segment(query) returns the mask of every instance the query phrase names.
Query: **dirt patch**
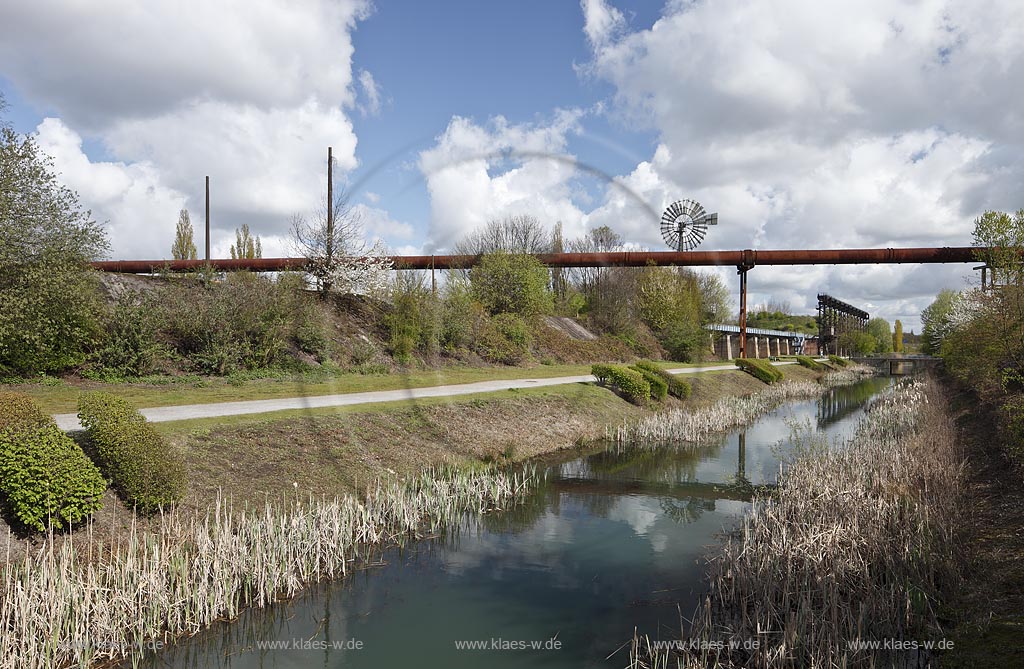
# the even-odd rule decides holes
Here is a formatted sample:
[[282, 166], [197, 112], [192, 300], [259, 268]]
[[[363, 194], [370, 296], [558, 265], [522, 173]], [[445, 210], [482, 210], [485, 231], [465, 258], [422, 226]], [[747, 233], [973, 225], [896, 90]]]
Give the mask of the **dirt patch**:
[[1024, 667], [1024, 522], [1024, 477], [1005, 455], [995, 428], [997, 423], [991, 409], [978, 401], [972, 393], [962, 392], [955, 398], [957, 422], [968, 463], [968, 498], [972, 507], [969, 516], [964, 519], [967, 565], [960, 601], [954, 602], [951, 613], [955, 626], [948, 635], [955, 643], [954, 649], [943, 658], [942, 667]]

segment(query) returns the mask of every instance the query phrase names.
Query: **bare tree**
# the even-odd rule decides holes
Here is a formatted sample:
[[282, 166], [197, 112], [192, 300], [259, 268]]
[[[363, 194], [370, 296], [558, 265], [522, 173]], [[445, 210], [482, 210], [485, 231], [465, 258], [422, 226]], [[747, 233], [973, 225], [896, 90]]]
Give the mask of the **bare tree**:
[[455, 254], [476, 255], [503, 250], [508, 253], [534, 254], [551, 252], [552, 240], [551, 234], [537, 218], [527, 215], [517, 215], [498, 220], [491, 220], [483, 227], [469, 234], [454, 247]]
[[307, 271], [313, 278], [319, 291], [324, 294], [333, 290], [358, 293], [371, 292], [383, 288], [387, 282], [392, 263], [386, 254], [386, 250], [379, 241], [368, 247], [358, 211], [350, 205], [347, 193], [341, 192], [334, 195], [330, 210], [322, 205], [311, 221], [299, 214], [293, 216], [290, 230], [293, 248], [298, 255], [307, 259]]

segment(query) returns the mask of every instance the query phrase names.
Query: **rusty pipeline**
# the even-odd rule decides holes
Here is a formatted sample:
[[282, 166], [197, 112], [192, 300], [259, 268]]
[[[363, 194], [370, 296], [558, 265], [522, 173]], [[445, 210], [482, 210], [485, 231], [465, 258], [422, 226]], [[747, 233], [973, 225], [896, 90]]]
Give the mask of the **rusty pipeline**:
[[[761, 265], [882, 264], [917, 263], [962, 263], [978, 261], [985, 249], [977, 247], [936, 247], [932, 248], [879, 248], [857, 249], [793, 250], [690, 251], [632, 251], [597, 253], [567, 253], [535, 254], [540, 263], [553, 267], [641, 267], [649, 265], [664, 266], [731, 266], [752, 268]], [[274, 271], [303, 270], [308, 262], [305, 258], [259, 258], [251, 259], [177, 260], [127, 260], [94, 262], [91, 266], [102, 271], [129, 273], [155, 273], [165, 271], [196, 271], [207, 265], [217, 271], [248, 270], [265, 272]], [[480, 255], [416, 255], [390, 257], [396, 269], [462, 269], [471, 267], [479, 261]]]

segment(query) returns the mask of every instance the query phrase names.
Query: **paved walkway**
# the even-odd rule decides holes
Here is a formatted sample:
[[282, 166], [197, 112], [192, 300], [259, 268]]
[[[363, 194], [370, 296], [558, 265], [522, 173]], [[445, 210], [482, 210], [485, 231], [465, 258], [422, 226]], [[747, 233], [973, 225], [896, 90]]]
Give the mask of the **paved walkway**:
[[[581, 375], [536, 379], [497, 380], [463, 384], [392, 390], [303, 397], [158, 407], [141, 409], [140, 413], [150, 422], [164, 422], [272, 412], [276, 411], [345, 406], [372, 403], [414, 400], [420, 398], [454, 396], [477, 393], [578, 383], [596, 382], [594, 375]], [[703, 372], [713, 372], [740, 369], [732, 364], [668, 369], [671, 374], [691, 374]], [[59, 414], [54, 416], [58, 425], [65, 431], [82, 430], [77, 414]], [[771, 363], [778, 366], [797, 363], [790, 361]]]

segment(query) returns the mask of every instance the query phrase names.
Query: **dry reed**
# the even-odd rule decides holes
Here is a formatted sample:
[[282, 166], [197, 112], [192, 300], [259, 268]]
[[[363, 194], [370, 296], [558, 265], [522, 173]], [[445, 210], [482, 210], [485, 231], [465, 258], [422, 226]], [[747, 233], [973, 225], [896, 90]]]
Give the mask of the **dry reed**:
[[651, 446], [680, 441], [695, 442], [700, 441], [715, 433], [722, 432], [748, 423], [789, 401], [816, 398], [825, 392], [826, 388], [819, 384], [810, 382], [794, 382], [768, 386], [764, 390], [745, 397], [725, 397], [710, 407], [694, 410], [678, 408], [645, 417], [633, 423], [619, 426], [612, 437], [618, 446]]
[[206, 516], [164, 515], [157, 531], [145, 534], [133, 531], [127, 539], [104, 543], [103, 530], [89, 526], [84, 539], [69, 540], [57, 548], [51, 539], [39, 552], [0, 569], [0, 669], [27, 669], [91, 665], [127, 655], [136, 661], [149, 643], [195, 633], [216, 621], [235, 618], [245, 606], [265, 606], [281, 598], [293, 596], [310, 583], [342, 576], [369, 546], [455, 525], [468, 513], [479, 513], [519, 501], [536, 482], [535, 469], [518, 472], [428, 472], [408, 484], [393, 480], [378, 482], [361, 501], [354, 498], [294, 500], [280, 506], [268, 503], [261, 508], [237, 510], [220, 499]]
[[910, 666], [929, 659], [913, 649], [861, 650], [857, 644], [892, 639], [921, 642], [939, 628], [935, 611], [944, 593], [958, 581], [960, 558], [955, 528], [962, 513], [962, 459], [951, 420], [944, 412], [938, 389], [918, 381], [896, 387], [871, 406], [849, 442], [827, 448], [808, 448], [781, 476], [776, 494], [758, 501], [711, 563], [709, 595], [694, 617], [679, 650], [665, 651], [646, 638], [634, 640], [632, 667], [807, 667]]

